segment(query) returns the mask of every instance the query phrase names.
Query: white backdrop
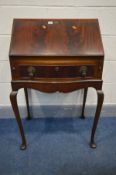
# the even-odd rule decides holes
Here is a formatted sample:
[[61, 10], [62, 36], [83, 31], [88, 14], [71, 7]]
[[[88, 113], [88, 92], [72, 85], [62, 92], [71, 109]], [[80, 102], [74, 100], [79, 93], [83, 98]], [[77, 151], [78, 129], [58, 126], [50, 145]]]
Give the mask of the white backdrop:
[[[9, 49], [11, 30], [13, 18], [98, 18], [99, 20], [105, 52], [105, 60], [103, 76], [104, 83], [103, 88], [105, 95], [105, 100], [104, 104], [109, 104], [111, 105], [116, 104], [116, 45], [116, 0], [61, 0], [57, 1], [51, 0], [0, 0], [0, 106], [10, 106], [9, 96], [11, 89], [10, 83], [11, 79], [8, 54]], [[82, 100], [82, 91], [75, 92], [66, 94], [59, 93], [49, 94], [42, 93], [35, 91], [29, 91], [30, 97], [33, 104], [48, 105], [58, 105], [65, 104], [63, 105], [72, 104], [80, 104]], [[91, 89], [89, 92], [87, 100], [87, 104], [92, 104], [96, 103], [96, 95], [95, 90]], [[25, 105], [24, 95], [21, 89], [19, 93], [18, 100], [20, 105]]]

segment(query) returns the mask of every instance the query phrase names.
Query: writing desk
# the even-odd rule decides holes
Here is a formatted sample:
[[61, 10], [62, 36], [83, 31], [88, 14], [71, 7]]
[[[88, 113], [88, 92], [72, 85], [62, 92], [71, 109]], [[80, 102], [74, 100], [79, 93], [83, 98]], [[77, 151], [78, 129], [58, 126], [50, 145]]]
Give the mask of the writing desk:
[[15, 114], [21, 136], [22, 140], [21, 149], [26, 149], [27, 145], [17, 103], [17, 94], [19, 89], [24, 88], [26, 100], [28, 114], [28, 118], [30, 118], [29, 104], [28, 97], [28, 93], [27, 89], [30, 88], [44, 92], [52, 93], [57, 91], [66, 93], [80, 89], [84, 89], [84, 94], [82, 112], [81, 117], [84, 118], [84, 112], [87, 93], [88, 88], [91, 87], [95, 88], [97, 93], [97, 106], [91, 135], [90, 146], [94, 149], [96, 146], [94, 137], [97, 125], [99, 119], [104, 97], [102, 89], [102, 75], [104, 58], [104, 54], [102, 42], [100, 33], [99, 24], [97, 19], [14, 19], [13, 24], [12, 35], [9, 56], [11, 68], [12, 80], [12, 91], [10, 95], [11, 104]]

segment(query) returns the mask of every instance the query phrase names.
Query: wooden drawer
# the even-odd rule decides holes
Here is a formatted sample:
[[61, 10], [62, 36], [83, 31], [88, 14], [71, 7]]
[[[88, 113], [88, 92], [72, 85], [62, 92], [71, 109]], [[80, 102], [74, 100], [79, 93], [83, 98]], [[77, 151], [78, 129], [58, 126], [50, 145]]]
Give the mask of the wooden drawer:
[[74, 78], [78, 77], [83, 78], [93, 78], [95, 74], [95, 66], [93, 65], [87, 65], [71, 66], [40, 66], [32, 65], [34, 66], [28, 65], [23, 65], [19, 67], [19, 71], [18, 69], [21, 78], [26, 79], [35, 78], [33, 79], [42, 78]]
[[13, 79], [17, 79], [26, 80], [32, 79], [34, 80], [42, 78], [69, 78], [86, 79], [93, 79], [98, 77], [98, 65], [94, 64], [90, 64], [72, 65], [62, 65], [64, 66], [58, 65], [48, 65], [50, 66], [44, 65], [37, 65], [31, 64], [33, 65], [27, 64], [22, 64], [14, 66], [13, 65], [12, 71], [12, 75]]
[[95, 74], [95, 66], [91, 65], [74, 66], [37, 66], [35, 65], [31, 66], [26, 65], [24, 66], [20, 66], [19, 68], [19, 72], [21, 79], [26, 78], [26, 79], [35, 78], [33, 79], [42, 78], [72, 78], [76, 77], [85, 78], [93, 78]]

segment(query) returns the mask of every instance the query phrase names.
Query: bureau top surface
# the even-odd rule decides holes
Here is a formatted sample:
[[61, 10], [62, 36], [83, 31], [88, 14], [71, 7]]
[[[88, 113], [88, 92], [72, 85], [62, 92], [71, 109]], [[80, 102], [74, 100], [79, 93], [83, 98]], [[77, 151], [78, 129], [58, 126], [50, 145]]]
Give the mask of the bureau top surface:
[[103, 56], [104, 54], [102, 42], [100, 33], [99, 24], [97, 19], [14, 19], [13, 24], [12, 34], [11, 41], [9, 56]]

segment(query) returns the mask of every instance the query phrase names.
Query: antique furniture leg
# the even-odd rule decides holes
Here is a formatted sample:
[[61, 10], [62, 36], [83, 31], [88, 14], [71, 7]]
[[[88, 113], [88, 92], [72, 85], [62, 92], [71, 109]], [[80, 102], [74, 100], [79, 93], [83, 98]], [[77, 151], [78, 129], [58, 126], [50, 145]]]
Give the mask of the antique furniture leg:
[[29, 102], [28, 93], [28, 89], [26, 88], [24, 88], [25, 97], [27, 109], [27, 120], [30, 120], [31, 118], [29, 106]]
[[88, 88], [85, 88], [84, 91], [83, 104], [82, 108], [81, 117], [79, 118], [84, 119], [85, 119], [84, 110], [85, 112], [85, 105], [87, 96]]
[[92, 131], [91, 135], [91, 139], [90, 144], [91, 148], [96, 148], [96, 145], [94, 139], [95, 134], [98, 122], [100, 115], [101, 110], [104, 98], [104, 92], [103, 94], [102, 90], [97, 90], [97, 98], [98, 98], [97, 102], [97, 106], [94, 120]]
[[16, 118], [19, 129], [22, 139], [22, 143], [20, 147], [21, 150], [25, 150], [27, 145], [26, 142], [26, 138], [25, 137], [23, 128], [20, 116], [19, 111], [17, 104], [17, 91], [12, 91], [10, 95], [10, 98], [13, 110]]

